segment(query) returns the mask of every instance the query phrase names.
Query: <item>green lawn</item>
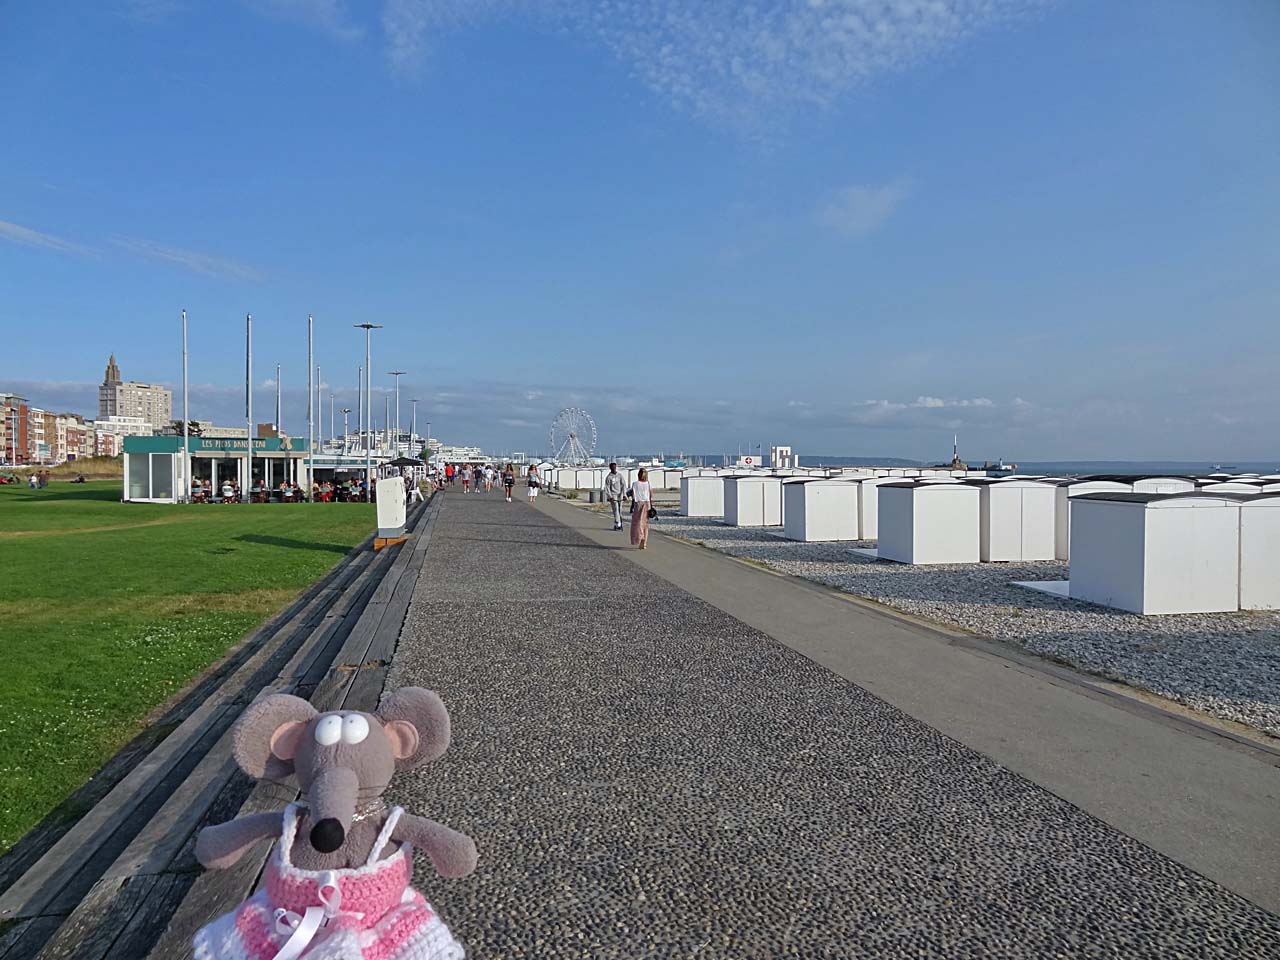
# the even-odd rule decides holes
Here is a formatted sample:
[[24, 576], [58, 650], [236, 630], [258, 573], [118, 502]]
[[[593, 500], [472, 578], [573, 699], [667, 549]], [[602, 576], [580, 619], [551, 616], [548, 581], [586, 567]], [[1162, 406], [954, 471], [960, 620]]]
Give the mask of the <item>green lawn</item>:
[[375, 528], [373, 508], [364, 504], [172, 506], [119, 503], [119, 480], [75, 485], [59, 482], [39, 491], [0, 485], [0, 854], [64, 799], [140, 729], [147, 714], [223, 654], [240, 637], [287, 604]]

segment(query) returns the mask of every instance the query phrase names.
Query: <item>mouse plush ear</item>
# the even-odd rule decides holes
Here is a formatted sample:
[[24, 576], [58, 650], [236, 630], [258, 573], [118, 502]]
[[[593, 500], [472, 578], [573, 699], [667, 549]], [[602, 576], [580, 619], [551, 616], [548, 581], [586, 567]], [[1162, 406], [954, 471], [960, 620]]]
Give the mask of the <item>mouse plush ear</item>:
[[245, 773], [257, 779], [282, 780], [294, 773], [293, 759], [299, 743], [309, 724], [319, 715], [311, 704], [295, 696], [284, 694], [274, 694], [257, 700], [248, 707], [236, 722], [233, 734], [233, 753], [238, 764]]
[[390, 742], [395, 756], [397, 769], [406, 769], [438, 758], [447, 750], [450, 740], [450, 719], [442, 700], [435, 692], [418, 687], [406, 687], [396, 691], [384, 701], [377, 715]]

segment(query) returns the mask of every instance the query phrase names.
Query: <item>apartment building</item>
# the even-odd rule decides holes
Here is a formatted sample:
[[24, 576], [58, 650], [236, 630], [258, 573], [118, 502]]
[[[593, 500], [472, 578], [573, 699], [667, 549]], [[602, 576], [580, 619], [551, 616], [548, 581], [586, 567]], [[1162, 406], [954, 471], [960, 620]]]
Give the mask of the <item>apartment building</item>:
[[122, 381], [119, 367], [113, 353], [105, 370], [103, 383], [99, 386], [99, 418], [140, 418], [154, 429], [168, 426], [172, 419], [172, 391], [161, 386], [134, 381]]
[[15, 465], [28, 462], [28, 408], [26, 399], [12, 393], [0, 393], [0, 459], [6, 465]]

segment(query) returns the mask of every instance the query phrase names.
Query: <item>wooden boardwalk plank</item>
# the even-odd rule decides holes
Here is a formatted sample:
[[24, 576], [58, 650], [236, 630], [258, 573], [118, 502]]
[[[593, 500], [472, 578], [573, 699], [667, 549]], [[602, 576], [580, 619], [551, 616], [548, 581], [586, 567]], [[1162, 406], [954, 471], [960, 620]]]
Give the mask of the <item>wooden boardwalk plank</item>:
[[32, 960], [38, 952], [49, 940], [63, 921], [62, 917], [40, 917], [24, 920], [14, 926], [18, 934], [12, 938], [6, 948], [0, 940], [0, 960]]

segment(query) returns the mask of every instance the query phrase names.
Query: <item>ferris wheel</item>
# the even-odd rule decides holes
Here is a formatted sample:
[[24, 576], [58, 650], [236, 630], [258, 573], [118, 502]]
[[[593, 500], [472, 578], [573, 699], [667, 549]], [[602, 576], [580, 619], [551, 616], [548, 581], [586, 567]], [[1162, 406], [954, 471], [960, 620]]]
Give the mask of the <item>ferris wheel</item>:
[[553, 420], [550, 429], [549, 438], [553, 459], [561, 463], [572, 465], [586, 464], [595, 452], [597, 439], [596, 425], [590, 414], [581, 408], [570, 407], [561, 410]]

